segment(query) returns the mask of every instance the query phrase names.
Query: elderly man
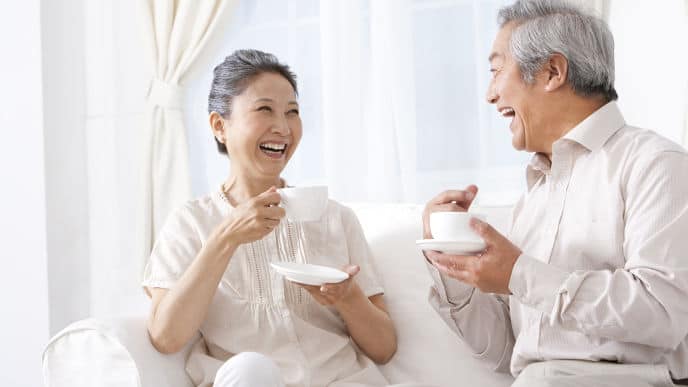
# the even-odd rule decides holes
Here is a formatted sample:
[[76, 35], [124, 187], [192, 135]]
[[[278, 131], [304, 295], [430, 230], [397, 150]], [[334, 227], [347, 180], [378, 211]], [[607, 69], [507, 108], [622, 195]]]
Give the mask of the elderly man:
[[[509, 370], [517, 378], [514, 386], [655, 386], [688, 385], [688, 156], [684, 149], [654, 133], [627, 125], [617, 106], [614, 85], [613, 37], [604, 22], [565, 2], [550, 0], [519, 1], [499, 11], [500, 28], [489, 57], [492, 78], [486, 98], [509, 121], [515, 149], [535, 153], [526, 171], [527, 190], [515, 207], [508, 238], [476, 218], [470, 224], [486, 242], [486, 250], [475, 256], [449, 255], [434, 251], [424, 252], [434, 281], [429, 302], [472, 352], [498, 370]], [[427, 204], [424, 216], [424, 237], [432, 238], [428, 217], [434, 211], [466, 211], [478, 189], [471, 185], [464, 190], [445, 191]]]

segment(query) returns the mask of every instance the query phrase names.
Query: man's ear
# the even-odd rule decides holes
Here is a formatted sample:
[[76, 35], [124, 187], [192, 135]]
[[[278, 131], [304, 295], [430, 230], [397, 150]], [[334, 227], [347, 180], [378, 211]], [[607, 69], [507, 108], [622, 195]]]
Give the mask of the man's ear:
[[217, 112], [214, 111], [209, 114], [209, 123], [214, 136], [220, 143], [225, 143], [226, 139], [226, 132], [225, 134], [226, 127], [224, 118]]
[[566, 57], [558, 53], [554, 53], [543, 66], [543, 71], [546, 77], [545, 91], [554, 91], [562, 87], [567, 84], [568, 66], [568, 61]]

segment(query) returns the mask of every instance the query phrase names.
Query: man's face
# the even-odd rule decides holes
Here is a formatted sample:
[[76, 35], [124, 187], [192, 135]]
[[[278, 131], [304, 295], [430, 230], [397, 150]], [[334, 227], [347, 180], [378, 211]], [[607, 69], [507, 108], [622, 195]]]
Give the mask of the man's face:
[[488, 103], [495, 104], [499, 113], [503, 116], [511, 119], [509, 127], [512, 133], [512, 144], [515, 149], [533, 152], [545, 152], [543, 141], [543, 131], [547, 130], [544, 124], [544, 111], [546, 107], [546, 102], [542, 77], [537, 76], [534, 83], [528, 84], [522, 79], [521, 72], [518, 65], [513, 58], [509, 47], [510, 37], [516, 25], [510, 22], [502, 28], [498, 33], [493, 44], [492, 51], [489, 59], [492, 76], [486, 96]]

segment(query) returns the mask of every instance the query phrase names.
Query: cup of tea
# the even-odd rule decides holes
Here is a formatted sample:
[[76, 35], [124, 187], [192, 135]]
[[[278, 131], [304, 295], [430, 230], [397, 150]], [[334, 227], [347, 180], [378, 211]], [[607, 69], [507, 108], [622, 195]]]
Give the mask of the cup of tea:
[[281, 197], [281, 201], [280, 206], [284, 208], [286, 213], [286, 218], [291, 221], [298, 222], [314, 221], [321, 218], [328, 204], [328, 190], [327, 186], [305, 186], [303, 187], [293, 187], [281, 188], [277, 190]]
[[482, 239], [470, 226], [470, 218], [476, 218], [485, 221], [487, 217], [483, 214], [464, 212], [434, 212], [430, 214], [430, 229], [433, 239], [452, 241], [482, 241]]

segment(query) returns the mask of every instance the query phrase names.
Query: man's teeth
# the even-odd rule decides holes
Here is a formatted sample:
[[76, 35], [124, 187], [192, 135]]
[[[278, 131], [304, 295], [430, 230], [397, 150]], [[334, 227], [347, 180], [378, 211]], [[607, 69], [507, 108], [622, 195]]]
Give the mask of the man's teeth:
[[280, 152], [284, 151], [286, 148], [286, 144], [267, 143], [259, 145], [261, 148], [267, 150], [271, 151]]
[[511, 108], [505, 108], [500, 110], [501, 116], [502, 114], [505, 118], [506, 117], [510, 116], [514, 114], [514, 110]]

